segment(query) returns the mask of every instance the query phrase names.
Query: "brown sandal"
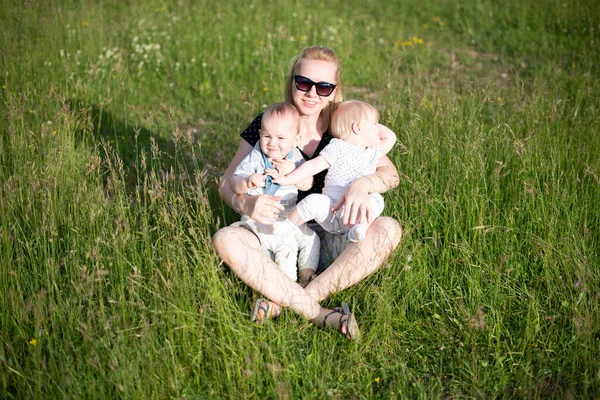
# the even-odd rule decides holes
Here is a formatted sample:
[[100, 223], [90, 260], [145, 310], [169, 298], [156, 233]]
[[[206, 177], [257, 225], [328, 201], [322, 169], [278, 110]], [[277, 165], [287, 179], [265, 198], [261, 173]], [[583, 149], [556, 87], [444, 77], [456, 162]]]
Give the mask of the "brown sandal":
[[[265, 298], [260, 298], [256, 300], [253, 312], [251, 317], [251, 321], [257, 324], [261, 324], [268, 319], [277, 317], [280, 315], [281, 311], [280, 307], [275, 303], [272, 302]], [[259, 316], [259, 311], [262, 311], [262, 316]]]
[[[360, 334], [359, 327], [353, 315], [349, 310], [347, 302], [342, 302], [341, 306], [328, 311], [325, 315], [320, 314], [314, 321], [321, 328], [331, 327], [337, 330], [348, 338], [354, 340], [358, 338]], [[329, 322], [327, 319], [331, 317], [333, 317]], [[346, 326], [346, 332], [342, 329]]]

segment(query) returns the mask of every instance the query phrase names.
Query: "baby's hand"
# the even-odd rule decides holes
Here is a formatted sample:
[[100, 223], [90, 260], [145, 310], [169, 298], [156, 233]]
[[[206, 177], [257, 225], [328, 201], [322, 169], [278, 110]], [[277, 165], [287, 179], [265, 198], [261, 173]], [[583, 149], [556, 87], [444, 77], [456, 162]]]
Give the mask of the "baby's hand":
[[252, 188], [253, 187], [260, 187], [264, 186], [264, 182], [266, 178], [266, 175], [262, 174], [254, 173], [248, 177], [248, 187]]
[[280, 159], [276, 160], [274, 159], [272, 160], [273, 166], [277, 169], [278, 173], [278, 176], [286, 175], [293, 171], [295, 168], [295, 164], [292, 160], [286, 159]]
[[273, 169], [265, 169], [265, 175], [270, 176], [274, 179], [279, 177], [282, 176], [284, 176], [277, 171], [279, 170]]

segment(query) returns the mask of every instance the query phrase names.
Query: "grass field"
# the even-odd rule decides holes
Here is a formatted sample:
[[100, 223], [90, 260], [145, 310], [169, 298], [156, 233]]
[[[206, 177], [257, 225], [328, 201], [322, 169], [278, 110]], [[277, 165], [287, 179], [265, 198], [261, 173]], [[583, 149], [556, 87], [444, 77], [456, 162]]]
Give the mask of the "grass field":
[[[273, 398], [277, 399], [464, 398], [600, 398], [600, 3], [594, 0], [518, 0], [292, 1], [38, 1], [0, 0], [0, 133], [0, 398]], [[399, 138], [391, 156], [403, 177], [399, 187], [387, 193], [385, 214], [401, 220], [405, 236], [387, 265], [366, 280], [324, 301], [327, 308], [348, 300], [361, 326], [362, 340], [351, 343], [335, 332], [320, 330], [288, 310], [277, 320], [255, 327], [248, 318], [256, 296], [215, 256], [210, 235], [237, 217], [220, 201], [214, 185], [238, 146], [239, 133], [265, 106], [283, 99], [283, 82], [291, 59], [302, 47], [315, 44], [331, 46], [342, 59], [345, 97], [372, 102]]]

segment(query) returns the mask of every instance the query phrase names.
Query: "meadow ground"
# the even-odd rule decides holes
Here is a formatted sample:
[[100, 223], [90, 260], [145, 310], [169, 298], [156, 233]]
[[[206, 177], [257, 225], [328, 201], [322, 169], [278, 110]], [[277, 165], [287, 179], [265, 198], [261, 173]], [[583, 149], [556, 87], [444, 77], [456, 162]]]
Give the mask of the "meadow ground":
[[[511, 0], [401, 1], [158, 1], [1, 1], [0, 26], [0, 393], [2, 398], [386, 398], [600, 398], [600, 45], [600, 4], [596, 1]], [[401, 185], [386, 194], [386, 214], [402, 221], [405, 237], [387, 264], [365, 281], [324, 301], [326, 307], [347, 300], [361, 324], [362, 340], [351, 343], [337, 333], [318, 329], [288, 310], [277, 320], [256, 327], [248, 321], [255, 295], [215, 256], [210, 235], [237, 217], [220, 201], [214, 185], [238, 146], [238, 134], [265, 106], [283, 99], [283, 81], [291, 59], [302, 47], [315, 44], [331, 46], [342, 59], [346, 97], [369, 101], [381, 111], [382, 121], [399, 135], [391, 156], [401, 173]]]

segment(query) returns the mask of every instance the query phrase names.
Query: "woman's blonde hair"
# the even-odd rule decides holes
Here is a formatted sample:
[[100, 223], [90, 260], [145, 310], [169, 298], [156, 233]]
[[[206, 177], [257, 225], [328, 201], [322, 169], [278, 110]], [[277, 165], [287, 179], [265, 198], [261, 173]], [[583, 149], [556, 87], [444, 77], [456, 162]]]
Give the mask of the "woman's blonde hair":
[[332, 49], [322, 46], [305, 47], [292, 61], [289, 75], [287, 77], [285, 92], [286, 101], [293, 104], [293, 99], [292, 95], [294, 87], [294, 77], [299, 71], [304, 60], [320, 60], [329, 62], [335, 66], [335, 82], [330, 82], [336, 84], [336, 88], [334, 98], [324, 110], [320, 113], [329, 124], [331, 114], [335, 111], [337, 105], [343, 101], [341, 75], [341, 64], [339, 59]]
[[338, 106], [332, 116], [330, 126], [330, 131], [332, 136], [343, 140], [352, 132], [352, 123], [358, 123], [359, 125], [363, 122], [367, 121], [370, 117], [374, 117], [378, 122], [379, 118], [379, 113], [376, 108], [367, 103], [356, 100], [348, 100], [338, 105]]

